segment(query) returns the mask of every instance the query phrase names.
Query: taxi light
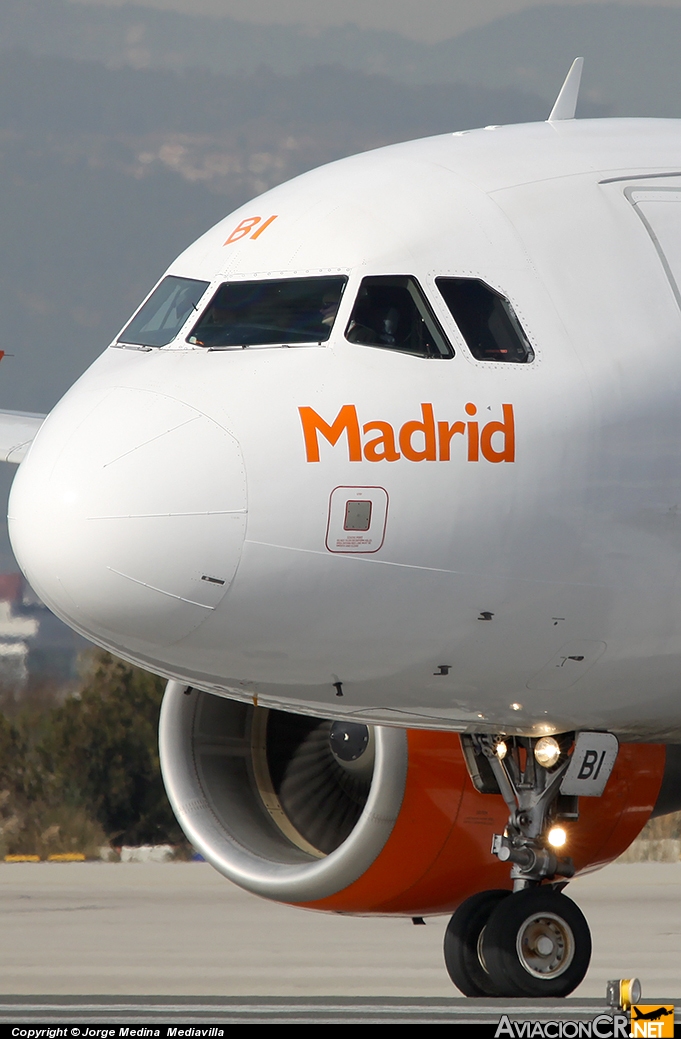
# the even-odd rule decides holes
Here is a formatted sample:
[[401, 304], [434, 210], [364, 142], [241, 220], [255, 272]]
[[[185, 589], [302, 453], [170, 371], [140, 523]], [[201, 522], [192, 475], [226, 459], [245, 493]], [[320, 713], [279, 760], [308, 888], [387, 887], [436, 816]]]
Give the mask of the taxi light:
[[507, 753], [507, 744], [503, 741], [501, 741], [496, 744], [495, 748], [495, 752], [499, 760], [503, 760]]
[[547, 838], [550, 845], [555, 848], [562, 848], [565, 844], [567, 840], [567, 834], [564, 828], [557, 826], [553, 826], [549, 832]]

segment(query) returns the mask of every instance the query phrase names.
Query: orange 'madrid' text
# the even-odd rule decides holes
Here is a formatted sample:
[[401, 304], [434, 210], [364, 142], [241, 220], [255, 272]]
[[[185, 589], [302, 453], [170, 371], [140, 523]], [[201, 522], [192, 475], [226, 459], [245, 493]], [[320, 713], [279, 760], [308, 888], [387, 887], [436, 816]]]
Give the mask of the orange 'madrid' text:
[[335, 419], [329, 425], [312, 407], [299, 407], [308, 462], [320, 462], [320, 438], [335, 446], [344, 436], [350, 462], [395, 462], [403, 458], [411, 462], [432, 461], [450, 461], [460, 443], [468, 462], [478, 462], [482, 459], [494, 463], [515, 461], [515, 429], [513, 404], [502, 404], [502, 421], [489, 421], [481, 427], [476, 419], [477, 409], [471, 402], [465, 405], [466, 419], [453, 422], [436, 420], [432, 403], [421, 403], [421, 419], [407, 421], [398, 430], [388, 421], [376, 420], [360, 424], [355, 405], [347, 404], [341, 407]]

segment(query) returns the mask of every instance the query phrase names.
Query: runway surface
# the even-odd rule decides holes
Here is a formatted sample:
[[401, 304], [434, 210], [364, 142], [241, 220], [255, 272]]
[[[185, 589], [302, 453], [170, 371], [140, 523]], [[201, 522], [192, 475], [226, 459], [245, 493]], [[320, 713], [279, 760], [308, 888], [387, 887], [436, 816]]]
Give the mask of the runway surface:
[[[394, 1008], [394, 1000], [432, 1000], [447, 1007], [458, 994], [449, 981], [442, 960], [443, 917], [428, 920], [427, 926], [413, 926], [409, 920], [357, 918], [317, 914], [265, 902], [230, 885], [205, 863], [137, 864], [0, 864], [0, 907], [3, 939], [0, 949], [0, 1020], [7, 1020], [8, 1000], [14, 1009], [27, 1002], [16, 997], [38, 997], [42, 1006], [58, 995], [79, 1013], [102, 997], [166, 997], [169, 1005], [178, 1005], [178, 997], [191, 997], [193, 1005], [206, 1006], [202, 997], [234, 998], [252, 1014], [264, 997], [286, 997], [300, 1007], [321, 996], [328, 1006], [340, 997], [366, 998]], [[681, 864], [614, 865], [570, 884], [568, 892], [584, 910], [593, 931], [594, 952], [590, 971], [574, 999], [603, 998], [608, 978], [639, 976], [645, 1000], [681, 998]], [[131, 998], [118, 998], [115, 1005], [130, 1005]]]
[[[22, 1000], [0, 996], [0, 1023], [28, 1025], [110, 1025], [158, 1025], [281, 1024], [341, 1023], [346, 1024], [498, 1024], [502, 1013], [514, 1021], [592, 1021], [595, 1017], [610, 1016], [612, 1011], [604, 1007], [603, 1000], [581, 1000], [572, 998], [556, 1003], [546, 1000], [531, 1002], [520, 1000], [505, 1000], [502, 1007], [497, 1000], [379, 998], [355, 997], [310, 997], [306, 999], [263, 997], [249, 999], [210, 997], [185, 998], [151, 997], [125, 1000], [103, 997], [35, 997]], [[612, 1024], [600, 1020], [597, 1028], [603, 1038], [616, 1032]]]

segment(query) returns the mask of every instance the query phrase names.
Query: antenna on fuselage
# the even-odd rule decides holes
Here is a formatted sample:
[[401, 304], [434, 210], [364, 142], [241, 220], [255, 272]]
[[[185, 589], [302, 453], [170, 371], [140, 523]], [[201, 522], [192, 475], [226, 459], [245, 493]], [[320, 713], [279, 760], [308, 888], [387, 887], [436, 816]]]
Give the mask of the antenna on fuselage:
[[572, 64], [548, 118], [548, 123], [574, 119], [579, 92], [581, 78], [584, 61], [583, 57], [577, 57]]

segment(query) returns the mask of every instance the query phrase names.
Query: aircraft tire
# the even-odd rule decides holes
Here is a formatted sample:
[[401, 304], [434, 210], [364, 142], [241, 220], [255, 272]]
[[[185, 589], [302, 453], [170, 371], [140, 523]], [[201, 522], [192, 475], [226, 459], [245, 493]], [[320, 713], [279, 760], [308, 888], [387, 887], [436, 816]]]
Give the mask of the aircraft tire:
[[444, 955], [446, 968], [453, 983], [465, 996], [480, 997], [492, 997], [500, 995], [480, 957], [481, 951], [480, 940], [491, 914], [511, 892], [507, 890], [487, 890], [471, 896], [460, 905], [451, 918], [445, 933], [444, 944]]
[[591, 938], [587, 921], [578, 906], [570, 899], [548, 886], [531, 888], [517, 893], [494, 909], [489, 918], [482, 940], [482, 954], [491, 979], [502, 997], [565, 997], [579, 985], [587, 971], [591, 956]]

